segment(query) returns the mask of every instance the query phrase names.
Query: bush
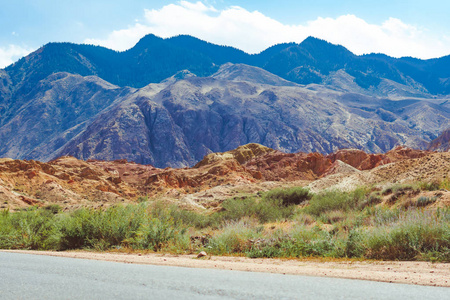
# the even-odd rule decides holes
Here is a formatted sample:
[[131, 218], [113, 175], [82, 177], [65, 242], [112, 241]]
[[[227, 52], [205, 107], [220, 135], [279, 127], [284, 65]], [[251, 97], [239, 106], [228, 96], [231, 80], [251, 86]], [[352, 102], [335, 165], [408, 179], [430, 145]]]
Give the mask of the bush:
[[254, 239], [261, 238], [262, 234], [260, 230], [258, 230], [257, 221], [251, 218], [244, 218], [238, 221], [229, 221], [224, 224], [220, 232], [212, 237], [207, 245], [208, 251], [214, 254], [227, 254], [242, 253], [248, 251], [251, 245], [249, 240]]
[[407, 184], [395, 184], [391, 186], [386, 188], [381, 192], [383, 196], [388, 195], [394, 193], [394, 194], [398, 192], [414, 191], [414, 189], [413, 185]]
[[208, 215], [196, 212], [178, 208], [178, 207], [174, 205], [168, 208], [168, 215], [170, 215], [173, 220], [175, 225], [182, 225], [186, 227], [193, 227], [201, 229], [211, 226], [216, 226], [215, 219]]
[[306, 207], [305, 211], [313, 215], [318, 216], [326, 212], [336, 210], [340, 210], [344, 211], [353, 210], [357, 208], [360, 203], [364, 200], [367, 192], [363, 189], [358, 189], [352, 192], [343, 192], [335, 190], [322, 192], [313, 196], [310, 202], [309, 206]]
[[344, 211], [338, 210], [334, 210], [325, 213], [319, 216], [319, 218], [317, 219], [326, 224], [332, 224], [340, 222], [346, 219], [348, 217], [347, 216]]
[[159, 251], [163, 246], [168, 244], [169, 241], [173, 240], [177, 236], [178, 230], [174, 225], [173, 219], [169, 217], [163, 218], [152, 218], [147, 220], [143, 223], [137, 231], [135, 236], [129, 239], [129, 243], [133, 248], [142, 249], [151, 249], [155, 251]]
[[440, 189], [440, 183], [436, 182], [422, 182], [418, 184], [420, 185], [419, 186], [420, 190], [433, 191]]
[[42, 208], [49, 211], [53, 214], [57, 214], [62, 211], [62, 209], [60, 205], [56, 204], [49, 204], [51, 205], [47, 205]]
[[450, 247], [450, 214], [448, 210], [442, 213], [440, 212], [417, 210], [402, 211], [399, 215], [397, 219], [387, 220], [378, 226], [363, 233], [361, 238], [362, 248], [366, 249], [364, 253], [364, 257], [376, 259], [411, 260], [421, 259], [432, 253], [448, 253], [440, 258], [449, 261], [450, 257], [448, 250]]
[[157, 202], [150, 203], [147, 208], [149, 215], [155, 218], [164, 218], [168, 216], [172, 218], [175, 226], [193, 227], [198, 228], [203, 228], [214, 225], [215, 220], [208, 215], [180, 208], [174, 204], [168, 204], [161, 201], [155, 201]]
[[300, 188], [295, 188], [286, 191], [278, 189], [265, 193], [259, 201], [253, 197], [242, 197], [229, 199], [223, 202], [222, 205], [223, 211], [218, 214], [214, 223], [219, 224], [225, 221], [237, 221], [245, 217], [254, 217], [263, 223], [278, 220], [287, 219], [293, 216], [295, 211], [295, 203], [305, 201], [311, 196], [307, 190]]
[[431, 204], [432, 204], [437, 201], [437, 197], [426, 197], [422, 196], [417, 199], [416, 204], [417, 207], [422, 207], [427, 206]]
[[382, 202], [382, 200], [379, 194], [379, 192], [375, 192], [368, 195], [363, 201], [358, 204], [358, 208], [361, 209], [365, 209], [363, 208], [368, 207], [376, 205]]
[[441, 181], [439, 185], [439, 189], [450, 190], [450, 180], [446, 178], [445, 179]]
[[282, 189], [280, 188], [272, 190], [264, 194], [263, 198], [267, 201], [275, 203], [278, 206], [283, 206], [298, 205], [312, 198], [312, 195], [310, 194], [308, 189], [300, 187], [294, 187], [296, 188]]
[[255, 198], [251, 197], [237, 197], [225, 200], [222, 204], [223, 211], [219, 213], [222, 221], [238, 221], [245, 217], [252, 217], [256, 215], [257, 207], [257, 203]]
[[[57, 250], [89, 248], [99, 250], [106, 250], [118, 246], [154, 251], [191, 252], [204, 249], [213, 254], [245, 254], [250, 257], [301, 257], [310, 256], [333, 257], [353, 257], [379, 259], [450, 261], [450, 209], [427, 210], [423, 208], [435, 201], [435, 197], [424, 197], [411, 201], [413, 209], [391, 208], [373, 205], [379, 201], [379, 195], [364, 189], [359, 189], [353, 192], [330, 191], [315, 195], [309, 201], [309, 206], [297, 208], [298, 200], [285, 200], [295, 193], [291, 191], [276, 190], [260, 194], [262, 198], [248, 197], [228, 199], [223, 204], [224, 210], [210, 215], [189, 211], [161, 202], [148, 202], [125, 206], [119, 205], [100, 210], [83, 208], [72, 212], [61, 212], [59, 206], [53, 204], [43, 208], [33, 208], [13, 213], [6, 210], [0, 211], [0, 248], [13, 249], [53, 249]], [[262, 223], [290, 219], [294, 220], [266, 230]], [[194, 238], [198, 236], [197, 229], [208, 228], [208, 234], [201, 232], [201, 237], [206, 237], [201, 244]], [[406, 186], [398, 186], [391, 192], [396, 193]]]
[[308, 257], [312, 256], [317, 257], [317, 256], [328, 257], [343, 257], [343, 245], [336, 236], [333, 236], [332, 234], [317, 227], [309, 228], [300, 226], [295, 228], [288, 233], [287, 238], [283, 239], [281, 243], [281, 248], [285, 257]]
[[140, 205], [116, 206], [110, 207], [104, 211], [84, 208], [70, 213], [60, 214], [58, 221], [58, 225], [61, 235], [60, 248], [63, 250], [68, 249], [91, 248], [98, 248], [98, 250], [104, 250], [113, 246], [121, 245], [124, 240], [131, 238], [140, 227], [144, 220], [146, 213], [146, 205]]
[[50, 249], [55, 248], [59, 240], [58, 232], [55, 226], [55, 222], [53, 214], [51, 212], [41, 209], [31, 208], [31, 209], [14, 213], [12, 213], [7, 210], [1, 212], [0, 219], [0, 248], [5, 249], [30, 249], [34, 250], [39, 249]]
[[290, 218], [294, 215], [296, 210], [294, 205], [286, 206], [280, 204], [280, 202], [273, 202], [270, 200], [263, 198], [257, 205], [255, 215], [261, 223], [265, 223], [273, 221], [281, 220], [285, 220]]

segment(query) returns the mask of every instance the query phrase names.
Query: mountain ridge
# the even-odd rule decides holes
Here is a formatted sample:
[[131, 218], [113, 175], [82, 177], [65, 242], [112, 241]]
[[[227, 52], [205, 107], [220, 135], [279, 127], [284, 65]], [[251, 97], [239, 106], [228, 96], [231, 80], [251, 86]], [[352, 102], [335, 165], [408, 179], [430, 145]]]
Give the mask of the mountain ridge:
[[[413, 87], [422, 87], [429, 95], [450, 94], [450, 56], [426, 60], [407, 58], [395, 58], [379, 54], [355, 55], [341, 45], [336, 45], [310, 36], [300, 43], [285, 43], [272, 46], [256, 54], [250, 54], [233, 47], [216, 45], [188, 35], [181, 35], [165, 39], [149, 34], [144, 37], [133, 47], [123, 52], [119, 52], [99, 46], [64, 43], [49, 43], [33, 53], [4, 69], [10, 76], [16, 86], [25, 77], [32, 81], [41, 80], [51, 73], [60, 72], [76, 73], [83, 76], [95, 75], [116, 85], [139, 88], [151, 83], [157, 83], [186, 68], [198, 76], [208, 76], [216, 72], [219, 66], [225, 63], [241, 63], [262, 68], [285, 79], [300, 84], [323, 83], [330, 72], [344, 70], [355, 78], [355, 82], [364, 89], [378, 86], [382, 78]], [[44, 61], [32, 65], [35, 70], [34, 74], [26, 74], [24, 68], [32, 67], [28, 63], [40, 58]], [[60, 48], [56, 53], [54, 48]]]

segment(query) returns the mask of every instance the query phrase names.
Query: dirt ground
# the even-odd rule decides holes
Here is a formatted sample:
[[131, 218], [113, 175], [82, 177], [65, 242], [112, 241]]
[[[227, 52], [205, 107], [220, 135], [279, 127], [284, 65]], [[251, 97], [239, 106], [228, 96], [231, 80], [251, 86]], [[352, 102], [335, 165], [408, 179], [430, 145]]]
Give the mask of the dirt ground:
[[341, 260], [337, 261], [285, 259], [254, 259], [243, 257], [206, 256], [200, 259], [193, 255], [154, 254], [138, 254], [77, 251], [56, 252], [52, 251], [35, 251], [14, 250], [10, 252], [88, 259], [100, 260], [125, 263], [160, 265], [199, 268], [206, 268], [258, 272], [331, 277], [366, 280], [433, 286], [450, 287], [450, 263], [413, 262], [379, 261], [365, 261]]

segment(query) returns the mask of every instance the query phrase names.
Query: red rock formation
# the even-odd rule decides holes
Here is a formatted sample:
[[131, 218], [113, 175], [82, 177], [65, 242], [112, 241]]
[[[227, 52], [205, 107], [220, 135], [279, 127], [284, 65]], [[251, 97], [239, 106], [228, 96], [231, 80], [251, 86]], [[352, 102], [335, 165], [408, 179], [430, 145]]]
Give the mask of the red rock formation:
[[253, 159], [244, 164], [245, 167], [259, 176], [260, 172], [261, 179], [273, 181], [284, 180], [313, 180], [317, 178], [331, 166], [331, 162], [329, 159], [318, 153], [312, 153], [308, 154], [304, 153], [285, 153], [278, 151], [274, 151]]
[[390, 158], [383, 154], [368, 154], [361, 150], [355, 149], [343, 149], [338, 151], [327, 156], [332, 162], [339, 160], [351, 166], [360, 170], [368, 170], [381, 165], [392, 162]]
[[399, 161], [407, 159], [420, 158], [425, 156], [431, 153], [430, 151], [419, 150], [413, 149], [403, 146], [397, 146], [397, 147], [387, 152], [386, 155], [393, 162]]

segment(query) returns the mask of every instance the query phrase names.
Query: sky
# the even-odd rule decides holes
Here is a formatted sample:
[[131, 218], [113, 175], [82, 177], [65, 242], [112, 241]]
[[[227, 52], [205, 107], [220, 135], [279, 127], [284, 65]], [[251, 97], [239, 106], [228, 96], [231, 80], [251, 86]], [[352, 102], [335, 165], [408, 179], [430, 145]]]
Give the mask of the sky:
[[257, 53], [277, 43], [290, 42], [299, 43], [309, 36], [314, 36], [344, 46], [355, 54], [382, 53], [395, 57], [409, 56], [426, 59], [450, 55], [450, 1], [388, 0], [369, 1], [363, 0], [294, 0], [280, 1], [247, 0], [243, 1], [223, 0], [83, 0], [0, 0], [0, 68], [5, 67], [49, 42], [68, 42], [101, 45], [121, 52], [132, 47], [145, 35], [151, 33], [161, 37], [169, 37], [181, 34], [188, 34], [216, 44], [233, 46], [249, 53]]

